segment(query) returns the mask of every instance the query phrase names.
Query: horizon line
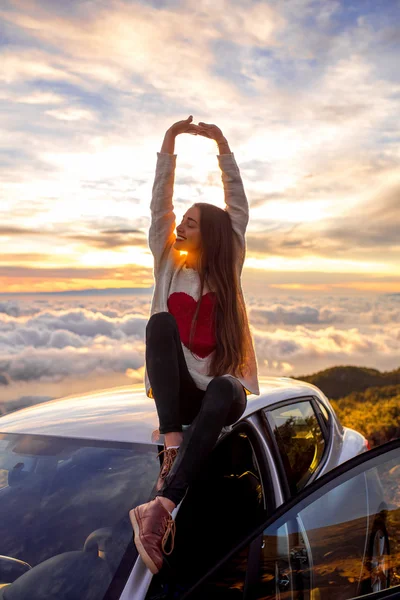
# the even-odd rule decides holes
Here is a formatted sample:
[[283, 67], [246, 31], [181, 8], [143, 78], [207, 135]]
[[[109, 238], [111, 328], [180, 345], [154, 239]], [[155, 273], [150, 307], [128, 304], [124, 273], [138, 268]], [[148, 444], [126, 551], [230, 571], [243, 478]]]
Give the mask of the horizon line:
[[92, 288], [77, 290], [69, 290], [48, 292], [44, 291], [38, 292], [0, 292], [0, 298], [4, 296], [40, 296], [47, 295], [55, 296], [87, 295], [95, 295], [120, 294], [149, 294], [154, 290], [154, 286], [146, 288], [141, 287], [139, 288]]

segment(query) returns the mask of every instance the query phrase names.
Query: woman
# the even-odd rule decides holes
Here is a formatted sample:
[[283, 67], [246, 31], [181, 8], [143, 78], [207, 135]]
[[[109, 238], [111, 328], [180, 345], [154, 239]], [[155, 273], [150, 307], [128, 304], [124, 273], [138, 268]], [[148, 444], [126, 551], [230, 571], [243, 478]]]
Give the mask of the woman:
[[[205, 123], [193, 124], [192, 116], [171, 126], [167, 131], [158, 157], [152, 194], [149, 245], [154, 257], [155, 286], [151, 308], [151, 316], [146, 328], [146, 361], [145, 376], [146, 394], [155, 400], [159, 421], [159, 432], [164, 435], [163, 463], [157, 483], [154, 499], [131, 510], [129, 514], [134, 531], [135, 544], [143, 560], [154, 575], [163, 564], [163, 555], [172, 553], [175, 529], [172, 511], [183, 499], [190, 484], [195, 478], [215, 444], [223, 427], [238, 420], [246, 409], [248, 393], [259, 394], [257, 366], [240, 280], [245, 254], [245, 231], [249, 218], [247, 201], [238, 167], [225, 137], [217, 126]], [[218, 161], [222, 174], [226, 207], [225, 211], [208, 203], [196, 203], [187, 210], [175, 236], [175, 216], [172, 202], [176, 156], [174, 152], [175, 137], [184, 133], [204, 136], [215, 141], [219, 149]], [[168, 552], [165, 545], [171, 533], [171, 546]], [[182, 425], [190, 425], [183, 436]]]

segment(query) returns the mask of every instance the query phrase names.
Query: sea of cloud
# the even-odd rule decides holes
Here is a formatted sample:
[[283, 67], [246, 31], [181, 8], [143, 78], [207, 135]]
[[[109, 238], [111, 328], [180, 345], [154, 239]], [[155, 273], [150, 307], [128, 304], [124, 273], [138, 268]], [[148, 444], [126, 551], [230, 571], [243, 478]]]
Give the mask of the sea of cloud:
[[[145, 330], [149, 316], [151, 295], [147, 296], [70, 297], [40, 296], [22, 297], [0, 300], [0, 401], [9, 407], [14, 403], [28, 403], [89, 390], [144, 382]], [[318, 295], [313, 298], [297, 295], [262, 298], [253, 295], [246, 298], [249, 320], [253, 336], [260, 376], [296, 376], [307, 375], [329, 367], [340, 365], [354, 365], [389, 370], [400, 366], [400, 294], [349, 297]]]

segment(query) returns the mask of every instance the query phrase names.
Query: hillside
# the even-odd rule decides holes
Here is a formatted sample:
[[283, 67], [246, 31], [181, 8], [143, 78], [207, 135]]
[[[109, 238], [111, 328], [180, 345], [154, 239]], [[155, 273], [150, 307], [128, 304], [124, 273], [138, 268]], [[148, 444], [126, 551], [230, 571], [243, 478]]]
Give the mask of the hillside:
[[362, 392], [371, 387], [380, 387], [396, 385], [400, 385], [400, 368], [392, 371], [382, 372], [371, 368], [351, 366], [336, 366], [316, 373], [311, 375], [302, 375], [292, 378], [308, 382], [320, 388], [329, 399], [337, 399], [342, 398], [354, 392]]
[[[355, 393], [341, 399], [330, 401], [343, 425], [350, 427], [359, 431], [369, 440], [371, 447], [384, 443], [392, 439], [400, 437], [400, 385], [398, 386], [389, 386], [386, 388], [371, 388], [365, 391], [364, 395], [360, 393]], [[391, 395], [396, 388], [398, 393]]]
[[400, 369], [383, 373], [377, 370], [368, 368], [348, 366], [338, 366], [307, 376], [293, 378], [309, 382], [321, 389], [331, 402], [341, 422], [345, 426], [358, 430], [369, 440], [371, 447], [384, 443], [394, 438], [400, 437]]

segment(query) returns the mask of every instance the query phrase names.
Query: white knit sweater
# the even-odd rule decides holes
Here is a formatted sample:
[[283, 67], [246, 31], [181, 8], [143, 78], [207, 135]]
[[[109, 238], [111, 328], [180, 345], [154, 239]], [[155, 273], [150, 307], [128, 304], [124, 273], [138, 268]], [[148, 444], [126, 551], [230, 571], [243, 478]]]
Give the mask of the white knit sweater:
[[[178, 319], [182, 346], [189, 372], [198, 388], [206, 390], [208, 383], [214, 378], [207, 374], [214, 352], [209, 353], [211, 347], [198, 347], [199, 354], [193, 353], [194, 357], [181, 338], [185, 339], [186, 323], [181, 318], [180, 307], [186, 310], [191, 302], [190, 296], [197, 303], [200, 291], [200, 279], [197, 271], [186, 267], [186, 256], [174, 248], [176, 236], [174, 232], [176, 225], [172, 201], [177, 154], [162, 153], [158, 152], [155, 178], [152, 192], [151, 211], [151, 223], [148, 240], [154, 259], [154, 271], [155, 285], [149, 316], [162, 311], [173, 312]], [[230, 216], [233, 230], [236, 234], [242, 253], [237, 265], [239, 283], [246, 251], [245, 233], [249, 217], [248, 204], [239, 170], [233, 154], [217, 155], [222, 175], [224, 190], [226, 210]], [[247, 331], [246, 340], [249, 357], [244, 377], [236, 377], [244, 387], [247, 394], [260, 394], [258, 382], [258, 367], [251, 333]], [[209, 298], [204, 298], [210, 291], [205, 282], [202, 301], [205, 305], [201, 322], [199, 313], [198, 328], [207, 327], [206, 305]], [[153, 398], [152, 390], [145, 365], [145, 384], [147, 397]], [[242, 288], [240, 283], [240, 292], [243, 298]], [[228, 372], [225, 376], [233, 377]]]

